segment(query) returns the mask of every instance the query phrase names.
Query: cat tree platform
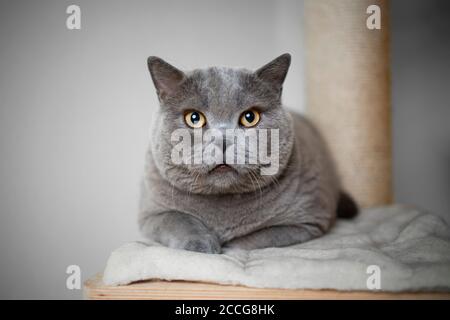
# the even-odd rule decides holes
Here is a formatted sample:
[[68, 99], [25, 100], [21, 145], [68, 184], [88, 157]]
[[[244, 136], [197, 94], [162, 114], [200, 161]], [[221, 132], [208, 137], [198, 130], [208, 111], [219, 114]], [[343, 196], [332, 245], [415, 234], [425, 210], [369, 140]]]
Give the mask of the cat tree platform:
[[84, 289], [84, 298], [94, 300], [199, 300], [203, 299], [212, 300], [276, 300], [321, 299], [356, 299], [360, 300], [371, 299], [381, 299], [385, 300], [396, 299], [441, 299], [450, 300], [450, 293], [428, 292], [412, 293], [397, 293], [354, 291], [320, 290], [276, 289], [265, 289], [231, 285], [223, 285], [201, 282], [177, 281], [166, 281], [156, 280], [139, 282], [124, 286], [109, 286], [102, 283], [102, 275], [98, 274], [90, 280], [86, 281]]
[[[339, 0], [325, 0], [319, 1], [305, 0], [305, 29], [307, 113], [320, 129], [337, 163], [337, 168], [342, 178], [345, 189], [352, 194], [363, 208], [390, 204], [392, 200], [391, 177], [391, 144], [389, 50], [388, 0]], [[86, 299], [345, 299], [450, 299], [450, 293], [434, 292], [397, 292], [314, 290], [288, 289], [265, 289], [241, 286], [189, 281], [167, 281], [157, 280], [143, 281], [121, 286], [111, 286], [103, 283], [101, 273], [85, 282], [84, 295]], [[381, 8], [381, 30], [369, 30], [366, 24], [367, 14], [365, 9], [374, 4]]]
[[[165, 247], [155, 242], [132, 242], [124, 244], [112, 252], [102, 274], [86, 283], [86, 298], [97, 298], [187, 299], [194, 298], [217, 299], [270, 299], [324, 298], [332, 299], [358, 298], [362, 299], [389, 298], [450, 298], [450, 227], [438, 216], [410, 206], [392, 205], [362, 210], [357, 217], [351, 220], [339, 220], [326, 235], [304, 243], [285, 247], [248, 250], [225, 248], [221, 254], [207, 254]], [[325, 288], [334, 290], [321, 290]]]

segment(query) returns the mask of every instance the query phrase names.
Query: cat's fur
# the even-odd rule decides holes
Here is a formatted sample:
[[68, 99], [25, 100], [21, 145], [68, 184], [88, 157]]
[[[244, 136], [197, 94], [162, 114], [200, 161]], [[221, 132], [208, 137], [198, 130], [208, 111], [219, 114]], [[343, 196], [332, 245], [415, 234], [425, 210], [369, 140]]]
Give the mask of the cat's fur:
[[[220, 253], [223, 246], [235, 246], [246, 249], [289, 245], [306, 241], [324, 234], [334, 222], [341, 189], [332, 161], [319, 134], [306, 119], [283, 108], [281, 102], [282, 86], [290, 64], [290, 54], [285, 54], [254, 72], [244, 69], [220, 68], [215, 67], [189, 72], [182, 72], [161, 59], [153, 56], [148, 59], [148, 65], [160, 102], [151, 133], [151, 141], [146, 159], [145, 176], [143, 180], [139, 222], [142, 233], [148, 238], [170, 247], [209, 253]], [[260, 165], [230, 165], [237, 171], [229, 172], [210, 172], [211, 167], [205, 164], [193, 165], [173, 165], [170, 156], [173, 145], [169, 136], [176, 128], [187, 128], [183, 116], [185, 110], [195, 109], [200, 111], [207, 117], [207, 128], [238, 128], [240, 113], [256, 105], [262, 112], [258, 128], [276, 128], [280, 129], [279, 172], [273, 176], [258, 175]], [[356, 207], [350, 198], [346, 197], [347, 211], [356, 212]]]

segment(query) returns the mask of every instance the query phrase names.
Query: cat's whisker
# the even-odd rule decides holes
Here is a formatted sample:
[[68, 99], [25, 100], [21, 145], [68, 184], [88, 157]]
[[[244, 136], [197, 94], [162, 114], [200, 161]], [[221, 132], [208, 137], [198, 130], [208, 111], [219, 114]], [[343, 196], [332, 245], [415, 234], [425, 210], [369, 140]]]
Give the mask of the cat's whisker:
[[249, 175], [248, 175], [252, 184], [252, 190], [257, 188], [255, 187], [257, 186], [255, 186], [251, 172], [252, 171], [249, 171]]
[[192, 185], [194, 187], [196, 187], [198, 179], [201, 175], [201, 173], [197, 173], [197, 175], [195, 177], [194, 181]]
[[272, 183], [273, 181], [274, 185], [275, 183], [277, 187], [280, 187], [280, 184], [277, 178], [278, 177], [273, 176], [269, 176], [269, 177]]
[[260, 195], [259, 202], [259, 206], [263, 205], [262, 204], [262, 191], [261, 186], [258, 180], [258, 175], [252, 170], [249, 171], [251, 175], [255, 178], [255, 180], [258, 185]]
[[174, 190], [175, 188], [174, 184], [172, 184], [171, 193], [172, 202], [174, 202]]
[[189, 198], [192, 192], [192, 190], [196, 185], [197, 181], [201, 174], [201, 172], [194, 169], [193, 172], [194, 176], [194, 180], [192, 184], [191, 183], [188, 191], [188, 196]]

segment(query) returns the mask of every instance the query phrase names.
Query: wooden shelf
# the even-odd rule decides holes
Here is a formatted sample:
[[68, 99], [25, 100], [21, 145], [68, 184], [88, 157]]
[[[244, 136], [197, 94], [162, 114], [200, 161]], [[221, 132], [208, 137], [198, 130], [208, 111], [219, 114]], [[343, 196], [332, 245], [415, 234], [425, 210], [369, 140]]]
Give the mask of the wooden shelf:
[[108, 286], [102, 283], [102, 275], [99, 274], [85, 282], [84, 291], [84, 297], [87, 299], [115, 300], [113, 299], [126, 300], [130, 299], [135, 300], [190, 300], [204, 299], [208, 300], [221, 299], [251, 299], [323, 299], [443, 299], [450, 300], [450, 293], [429, 292], [412, 293], [399, 293], [377, 292], [321, 290], [277, 289], [266, 289], [229, 285], [222, 285], [210, 283], [182, 281], [164, 281], [156, 280], [139, 282], [124, 286]]

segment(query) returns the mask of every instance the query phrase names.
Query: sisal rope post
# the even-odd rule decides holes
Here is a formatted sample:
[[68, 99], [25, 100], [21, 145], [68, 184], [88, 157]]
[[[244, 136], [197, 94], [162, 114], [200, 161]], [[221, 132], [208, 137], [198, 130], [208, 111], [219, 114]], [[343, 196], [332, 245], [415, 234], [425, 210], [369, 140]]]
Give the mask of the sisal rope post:
[[[305, 0], [305, 26], [307, 114], [319, 128], [323, 135], [337, 164], [337, 168], [345, 189], [353, 195], [361, 207], [367, 207], [388, 204], [392, 201], [392, 180], [390, 88], [388, 4], [388, 0]], [[369, 6], [375, 4], [381, 8], [381, 29], [370, 30], [365, 22], [370, 15], [366, 11]]]

